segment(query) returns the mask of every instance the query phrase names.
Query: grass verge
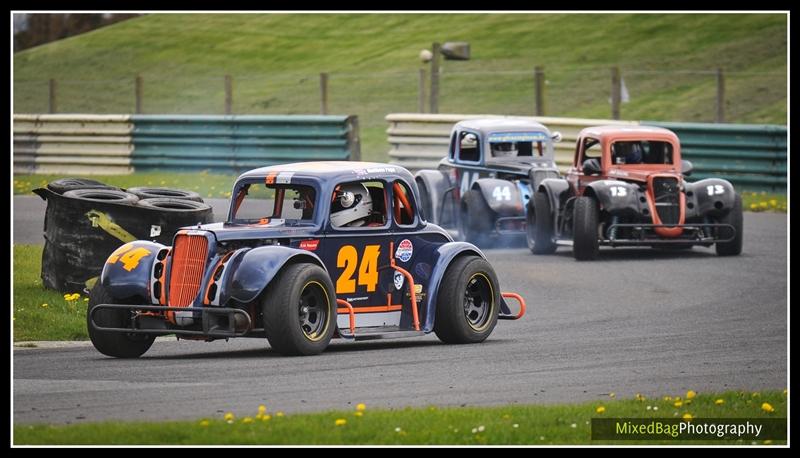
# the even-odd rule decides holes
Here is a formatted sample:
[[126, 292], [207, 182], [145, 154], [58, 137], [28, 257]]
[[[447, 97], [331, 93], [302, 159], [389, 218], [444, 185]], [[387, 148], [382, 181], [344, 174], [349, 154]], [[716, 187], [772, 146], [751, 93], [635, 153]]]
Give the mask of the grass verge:
[[[786, 390], [781, 391], [708, 393], [691, 397], [693, 393], [649, 399], [639, 395], [634, 399], [617, 400], [613, 398], [578, 404], [506, 406], [483, 408], [409, 408], [398, 410], [333, 411], [313, 414], [284, 415], [278, 412], [259, 414], [255, 405], [252, 412], [228, 413], [225, 418], [209, 418], [190, 421], [151, 422], [105, 422], [62, 426], [36, 425], [14, 425], [14, 444], [29, 444], [390, 444], [496, 445], [501, 444], [537, 445], [558, 444], [698, 444], [702, 441], [591, 441], [591, 419], [604, 417], [655, 418], [675, 418], [688, 414], [695, 418], [786, 418]], [[725, 440], [704, 442], [711, 444], [778, 444], [786, 441]]]
[[764, 192], [745, 192], [747, 191], [741, 193], [743, 206], [744, 211], [759, 212], [769, 211], [786, 213], [788, 206], [787, 194], [776, 194]]
[[14, 341], [57, 340], [87, 340], [86, 314], [88, 299], [82, 291], [70, 294], [62, 294], [56, 291], [45, 289], [40, 278], [42, 253], [43, 247], [35, 245], [14, 245], [13, 252], [13, 315]]
[[[215, 174], [205, 171], [194, 173], [154, 172], [144, 172], [127, 175], [111, 175], [83, 176], [109, 185], [127, 189], [134, 187], [167, 187], [195, 191], [205, 198], [229, 198], [232, 188], [237, 175]], [[63, 178], [76, 177], [76, 175], [35, 175], [15, 174], [13, 184], [14, 195], [33, 195], [32, 190], [37, 188], [44, 187], [50, 182]]]

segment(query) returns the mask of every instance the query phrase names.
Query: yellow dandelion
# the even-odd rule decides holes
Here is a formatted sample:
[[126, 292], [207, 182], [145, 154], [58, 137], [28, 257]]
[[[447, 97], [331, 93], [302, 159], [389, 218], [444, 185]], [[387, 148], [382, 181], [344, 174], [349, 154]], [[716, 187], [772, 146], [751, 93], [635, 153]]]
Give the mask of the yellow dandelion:
[[266, 412], [266, 406], [264, 405], [259, 405], [257, 409], [259, 415], [263, 416]]
[[46, 308], [48, 307], [48, 304], [47, 303], [43, 303], [42, 305], [41, 303], [41, 307]]
[[160, 183], [161, 185], [165, 185], [166, 183], [167, 182], [162, 180]]
[[775, 199], [771, 199], [769, 202], [772, 207], [776, 207], [778, 204], [777, 200]]
[[753, 210], [754, 210], [758, 209], [758, 205], [754, 203], [751, 203], [750, 205], [750, 209]]
[[645, 400], [647, 398], [640, 393], [636, 393], [635, 398], [637, 400], [641, 402]]
[[231, 412], [229, 412], [224, 415], [224, 420], [227, 422], [231, 422], [233, 421], [235, 417], [233, 413]]
[[275, 416], [278, 417], [284, 417], [284, 413], [281, 411], [277, 411], [279, 412], [276, 412]]
[[607, 409], [603, 406], [598, 406], [596, 409], [596, 413], [601, 414], [603, 414], [606, 410]]
[[758, 392], [754, 392], [750, 395], [753, 397], [760, 397], [760, 393]]
[[268, 414], [261, 416], [262, 423], [263, 422], [265, 422], [271, 420], [272, 416]]
[[357, 411], [353, 414], [357, 417], [361, 417], [363, 416], [363, 412], [361, 411]]
[[683, 405], [683, 402], [679, 400], [678, 400], [673, 403], [674, 407], [679, 408]]
[[208, 420], [203, 420], [198, 424], [202, 427], [208, 427], [210, 423], [209, 422]]
[[696, 397], [696, 392], [693, 390], [688, 390], [686, 394], [686, 399], [689, 400], [694, 399], [692, 398]]
[[686, 413], [682, 416], [683, 420], [691, 421], [693, 418], [693, 417], [690, 413]]
[[766, 412], [768, 413], [772, 413], [775, 411], [774, 407], [770, 404], [765, 402], [765, 403], [762, 404], [761, 409]]
[[87, 296], [85, 299], [84, 297], [84, 302], [88, 302], [89, 300], [89, 299]]
[[72, 294], [64, 294], [63, 296], [65, 300], [69, 300], [69, 299], [71, 295]]
[[346, 425], [347, 421], [347, 420], [343, 418], [340, 418], [335, 420], [335, 426], [342, 426]]
[[668, 402], [672, 400], [672, 397], [670, 396], [665, 396], [664, 395], [663, 400]]
[[366, 410], [366, 407], [364, 403], [360, 403], [356, 405], [356, 411], [362, 412]]
[[248, 416], [249, 417], [245, 417], [242, 419], [242, 423], [246, 424], [250, 424], [254, 422], [253, 418]]
[[759, 203], [759, 207], [764, 209], [768, 208], [768, 203], [763, 201]]
[[787, 395], [788, 391], [787, 389], [784, 389], [783, 392], [784, 395]]
[[715, 405], [721, 406], [722, 405], [725, 403], [724, 399], [719, 398], [721, 399], [717, 399], [714, 401]]

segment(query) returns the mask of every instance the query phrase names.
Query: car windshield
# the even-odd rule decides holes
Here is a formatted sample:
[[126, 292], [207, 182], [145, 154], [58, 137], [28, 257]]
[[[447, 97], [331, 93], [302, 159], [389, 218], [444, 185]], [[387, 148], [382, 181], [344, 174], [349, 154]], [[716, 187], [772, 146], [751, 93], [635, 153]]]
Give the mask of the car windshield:
[[316, 193], [313, 187], [305, 185], [281, 184], [267, 184], [261, 182], [246, 183], [238, 187], [234, 199], [233, 222], [251, 224], [266, 224], [278, 220], [286, 224], [312, 223], [316, 199]]
[[541, 157], [548, 153], [548, 136], [543, 132], [512, 132], [508, 133], [494, 133], [488, 136], [489, 150], [492, 158], [499, 159], [524, 160], [532, 158]]
[[612, 164], [619, 165], [654, 164], [673, 164], [673, 148], [671, 143], [662, 141], [654, 141], [638, 140], [636, 141], [617, 141], [611, 144]]

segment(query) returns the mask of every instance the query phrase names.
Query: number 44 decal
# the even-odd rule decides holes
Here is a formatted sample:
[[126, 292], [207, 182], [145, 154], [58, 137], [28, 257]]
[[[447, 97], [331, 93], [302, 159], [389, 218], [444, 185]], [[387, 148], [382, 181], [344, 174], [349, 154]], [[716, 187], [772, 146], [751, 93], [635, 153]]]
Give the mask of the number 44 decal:
[[511, 201], [511, 194], [509, 186], [496, 186], [493, 190], [492, 195], [495, 200], [500, 201]]

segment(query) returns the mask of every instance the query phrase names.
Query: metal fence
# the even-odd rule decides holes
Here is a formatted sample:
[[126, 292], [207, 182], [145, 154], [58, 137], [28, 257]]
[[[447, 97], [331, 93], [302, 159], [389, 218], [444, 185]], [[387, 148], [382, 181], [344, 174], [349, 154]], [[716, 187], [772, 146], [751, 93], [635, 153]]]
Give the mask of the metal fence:
[[46, 174], [126, 174], [138, 170], [155, 170], [189, 171], [207, 169], [222, 173], [236, 173], [257, 167], [290, 162], [321, 160], [360, 160], [360, 140], [357, 116], [292, 116], [108, 115], [14, 115], [14, 172]]
[[[683, 157], [693, 162], [695, 168], [690, 181], [713, 176], [726, 178], [739, 188], [778, 192], [785, 192], [787, 184], [787, 127], [777, 125], [686, 123], [669, 123], [645, 121], [617, 121], [601, 119], [562, 118], [548, 117], [525, 117], [545, 125], [552, 131], [560, 131], [563, 136], [562, 142], [556, 144], [556, 161], [562, 172], [571, 164], [578, 132], [585, 127], [607, 124], [660, 126], [674, 131], [680, 139]], [[437, 164], [447, 153], [450, 132], [455, 123], [462, 120], [497, 115], [473, 115], [451, 114], [427, 115], [411, 113], [388, 114], [385, 119], [389, 123], [388, 136], [390, 161], [410, 169], [436, 168]]]

